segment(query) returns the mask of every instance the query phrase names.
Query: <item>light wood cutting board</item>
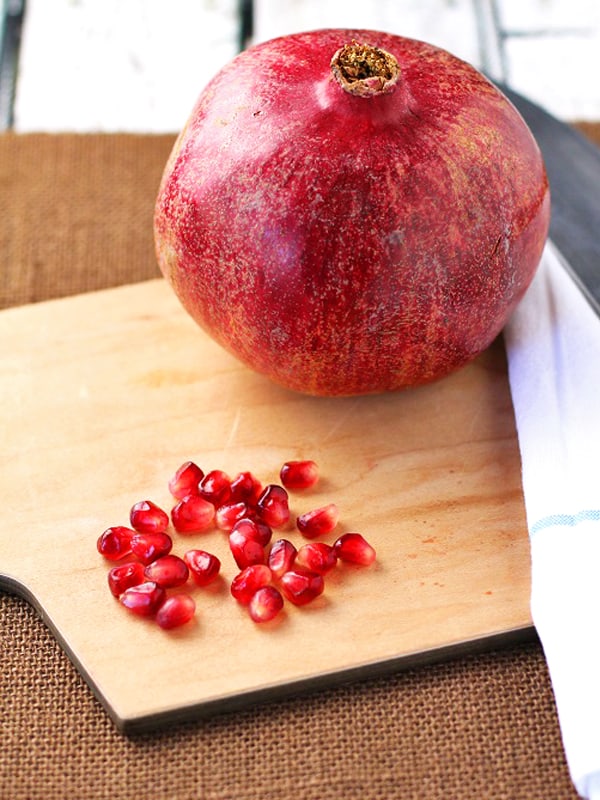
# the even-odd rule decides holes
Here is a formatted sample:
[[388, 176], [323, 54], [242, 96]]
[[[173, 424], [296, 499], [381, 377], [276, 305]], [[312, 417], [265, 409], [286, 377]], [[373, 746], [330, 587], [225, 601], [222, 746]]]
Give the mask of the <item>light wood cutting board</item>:
[[[345, 680], [376, 674], [531, 632], [529, 551], [520, 480], [520, 464], [502, 342], [498, 341], [471, 366], [438, 383], [401, 393], [355, 399], [316, 399], [294, 394], [247, 370], [205, 336], [183, 312], [167, 284], [160, 280], [0, 312], [0, 367], [3, 523], [0, 538], [0, 586], [23, 593], [38, 609], [120, 728], [133, 730]], [[296, 514], [330, 501], [338, 504], [342, 517], [336, 533], [358, 529], [378, 549], [374, 567], [337, 570], [320, 599], [303, 609], [288, 605], [279, 624], [256, 625], [229, 596], [227, 582], [237, 571], [228, 555], [226, 536], [219, 532], [175, 537], [175, 553], [200, 546], [223, 558], [224, 581], [214, 590], [192, 589], [198, 609], [196, 622], [169, 633], [126, 612], [108, 592], [106, 576], [109, 565], [96, 552], [96, 539], [108, 525], [127, 524], [130, 505], [143, 498], [172, 507], [166, 481], [182, 462], [191, 458], [205, 469], [251, 470], [265, 482], [275, 482], [284, 460], [307, 457], [319, 462], [322, 478], [316, 489], [290, 496]], [[280, 531], [299, 543], [299, 533]]]

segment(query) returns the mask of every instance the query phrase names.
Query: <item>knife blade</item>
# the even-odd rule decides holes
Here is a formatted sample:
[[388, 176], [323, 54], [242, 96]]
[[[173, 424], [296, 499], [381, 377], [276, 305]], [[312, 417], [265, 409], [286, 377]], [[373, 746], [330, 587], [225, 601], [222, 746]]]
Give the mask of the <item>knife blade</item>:
[[563, 263], [596, 313], [600, 316], [600, 149], [571, 126], [555, 117], [538, 105], [503, 84], [496, 85], [508, 97], [528, 125], [537, 141], [545, 161], [550, 186], [552, 206], [550, 226], [550, 237], [564, 257]]

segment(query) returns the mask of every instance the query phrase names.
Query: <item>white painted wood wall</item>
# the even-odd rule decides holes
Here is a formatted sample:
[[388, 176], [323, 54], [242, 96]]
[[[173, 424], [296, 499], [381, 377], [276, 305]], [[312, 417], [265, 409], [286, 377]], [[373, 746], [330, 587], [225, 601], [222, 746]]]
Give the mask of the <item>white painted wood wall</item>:
[[[200, 90], [216, 70], [235, 55], [238, 45], [237, 0], [27, 0], [15, 109], [16, 131], [92, 131], [175, 132], [182, 127]], [[600, 0], [496, 0], [498, 20], [492, 20], [493, 0], [292, 0], [255, 0], [255, 42], [291, 32], [322, 27], [372, 27], [423, 39], [446, 48], [507, 83], [565, 120], [600, 120]]]

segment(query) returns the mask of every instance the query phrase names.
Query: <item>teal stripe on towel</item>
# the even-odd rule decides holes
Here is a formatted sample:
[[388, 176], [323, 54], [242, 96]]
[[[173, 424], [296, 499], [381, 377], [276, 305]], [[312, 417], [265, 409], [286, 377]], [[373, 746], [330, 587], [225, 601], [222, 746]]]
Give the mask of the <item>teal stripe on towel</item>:
[[600, 521], [600, 509], [586, 509], [573, 514], [554, 514], [537, 520], [532, 526], [530, 532], [530, 537], [543, 530], [551, 527], [562, 526], [572, 527], [577, 525], [582, 522], [591, 521]]

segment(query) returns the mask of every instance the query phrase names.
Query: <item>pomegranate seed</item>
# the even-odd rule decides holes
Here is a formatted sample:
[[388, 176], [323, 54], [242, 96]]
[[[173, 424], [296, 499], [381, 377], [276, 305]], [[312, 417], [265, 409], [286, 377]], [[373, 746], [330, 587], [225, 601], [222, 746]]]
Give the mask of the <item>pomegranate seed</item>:
[[183, 498], [175, 505], [171, 511], [171, 517], [175, 530], [180, 533], [194, 533], [203, 532], [212, 526], [215, 513], [215, 507], [210, 502], [198, 495], [190, 494]]
[[264, 564], [266, 559], [265, 551], [263, 546], [258, 541], [242, 531], [233, 529], [229, 536], [229, 546], [234, 559], [238, 567], [242, 569], [255, 564]]
[[368, 566], [374, 562], [376, 558], [376, 551], [364, 538], [360, 533], [345, 533], [334, 544], [334, 548], [339, 559], [343, 561], [352, 563], [364, 566]]
[[[305, 489], [315, 485], [319, 478], [317, 464], [312, 460], [287, 461], [280, 469], [281, 484], [268, 484], [264, 488], [251, 471], [239, 472], [232, 481], [223, 470], [213, 470], [206, 474], [191, 460], [183, 463], [169, 481], [169, 490], [177, 502], [171, 510], [171, 522], [178, 533], [202, 532], [213, 526], [228, 532], [230, 550], [240, 571], [231, 581], [230, 593], [239, 603], [247, 606], [251, 619], [258, 623], [272, 621], [282, 610], [286, 599], [297, 606], [308, 604], [324, 592], [324, 577], [340, 560], [363, 565], [373, 564], [376, 557], [374, 548], [358, 533], [345, 533], [332, 545], [320, 541], [308, 542], [298, 549], [290, 540], [282, 538], [270, 545], [274, 528], [284, 526], [290, 519], [288, 489]], [[97, 540], [97, 550], [110, 561], [117, 561], [132, 553], [138, 560], [119, 564], [108, 571], [109, 590], [131, 613], [144, 617], [155, 616], [162, 629], [174, 628], [190, 621], [196, 612], [195, 600], [187, 593], [167, 595], [167, 590], [184, 584], [191, 577], [197, 586], [206, 586], [215, 581], [221, 570], [221, 562], [215, 555], [200, 549], [188, 550], [182, 558], [171, 553], [173, 542], [168, 532], [169, 517], [164, 510], [148, 499], [133, 504], [130, 513], [130, 527], [118, 526], [108, 527]], [[330, 533], [338, 524], [339, 512], [334, 502], [297, 516], [296, 526], [309, 540]]]
[[264, 586], [257, 590], [252, 597], [248, 605], [248, 609], [251, 619], [258, 623], [267, 622], [273, 620], [283, 608], [284, 602], [283, 598], [279, 591], [273, 586]]
[[246, 605], [249, 603], [253, 595], [261, 588], [270, 583], [272, 577], [270, 569], [265, 564], [256, 564], [247, 567], [234, 577], [231, 584], [230, 589], [232, 596], [240, 603]]
[[224, 472], [220, 470], [213, 470], [206, 474], [199, 484], [198, 490], [201, 497], [210, 502], [216, 507], [222, 505], [228, 501], [231, 493], [231, 482], [229, 476]]
[[189, 574], [189, 570], [187, 564], [178, 555], [168, 554], [157, 559], [145, 567], [144, 574], [147, 580], [153, 581], [163, 588], [167, 588], [179, 586], [183, 584], [188, 580]]
[[217, 508], [215, 512], [215, 518], [216, 526], [221, 530], [226, 531], [230, 531], [239, 520], [247, 517], [249, 510], [247, 504], [242, 501], [235, 503], [227, 503]]
[[139, 616], [152, 616], [158, 609], [163, 602], [166, 596], [165, 590], [152, 581], [148, 581], [128, 588], [118, 597], [121, 604], [133, 613]]
[[250, 472], [241, 472], [231, 481], [231, 491], [230, 502], [244, 502], [251, 506], [255, 505], [262, 491], [262, 486], [259, 480]]
[[172, 547], [172, 538], [166, 533], [138, 533], [133, 536], [131, 540], [131, 549], [133, 554], [145, 565], [146, 565], [169, 553]]
[[268, 558], [268, 565], [272, 572], [275, 578], [279, 578], [292, 567], [297, 553], [296, 547], [287, 539], [279, 539], [273, 543]]
[[204, 475], [203, 470], [192, 461], [187, 461], [178, 468], [173, 476], [169, 481], [168, 486], [171, 493], [176, 499], [180, 500], [191, 494], [198, 494], [198, 486]]
[[257, 502], [257, 510], [262, 520], [273, 528], [279, 527], [287, 523], [290, 517], [288, 494], [284, 488], [275, 484], [270, 484], [264, 489]]
[[136, 531], [124, 526], [113, 526], [105, 530], [97, 540], [97, 551], [108, 560], [117, 561], [131, 553], [131, 539]]
[[333, 531], [337, 524], [339, 519], [339, 511], [335, 504], [331, 503], [323, 507], [309, 511], [297, 518], [296, 524], [301, 533], [307, 538], [312, 538], [325, 535]]
[[280, 473], [280, 478], [283, 486], [289, 489], [304, 489], [312, 487], [317, 483], [319, 475], [317, 464], [311, 460], [299, 460], [297, 461], [289, 461], [283, 464]]
[[304, 605], [312, 601], [324, 591], [324, 580], [322, 576], [314, 572], [308, 571], [298, 568], [294, 568], [284, 573], [280, 580], [281, 589], [286, 598], [294, 604], [299, 606]]
[[215, 580], [219, 573], [221, 565], [220, 561], [215, 555], [199, 549], [188, 550], [184, 555], [183, 558], [189, 569], [193, 580], [199, 586], [206, 586]]
[[266, 547], [272, 537], [272, 529], [267, 524], [260, 520], [256, 520], [245, 517], [237, 521], [233, 527], [232, 531], [238, 531], [244, 534], [250, 538], [258, 542], [262, 547]]
[[166, 599], [159, 608], [156, 614], [156, 620], [159, 626], [164, 629], [171, 629], [186, 624], [194, 617], [196, 606], [194, 599], [189, 594], [181, 593], [172, 596]]
[[324, 575], [336, 566], [337, 560], [336, 550], [331, 545], [321, 542], [311, 542], [302, 546], [298, 551], [295, 562], [299, 566], [313, 572]]
[[128, 562], [121, 565], [116, 566], [111, 569], [108, 574], [108, 582], [110, 591], [115, 597], [119, 597], [126, 589], [144, 582], [144, 567], [142, 563], [138, 562]]
[[169, 523], [169, 518], [165, 511], [149, 500], [146, 500], [135, 503], [130, 512], [130, 522], [132, 527], [137, 531], [143, 533], [150, 533], [165, 532]]

